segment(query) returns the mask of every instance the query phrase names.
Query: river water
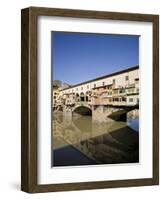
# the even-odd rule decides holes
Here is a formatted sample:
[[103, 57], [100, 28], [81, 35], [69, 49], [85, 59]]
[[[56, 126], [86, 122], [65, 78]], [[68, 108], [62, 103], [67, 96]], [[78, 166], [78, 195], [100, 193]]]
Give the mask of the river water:
[[139, 123], [138, 112], [134, 112], [130, 113], [127, 119], [127, 122], [120, 121], [106, 122], [93, 122], [91, 116], [79, 116], [71, 118], [67, 116], [63, 116], [63, 114], [58, 112], [54, 114], [53, 125], [53, 162], [53, 166], [77, 166], [84, 165], [107, 164], [132, 163], [139, 162]]

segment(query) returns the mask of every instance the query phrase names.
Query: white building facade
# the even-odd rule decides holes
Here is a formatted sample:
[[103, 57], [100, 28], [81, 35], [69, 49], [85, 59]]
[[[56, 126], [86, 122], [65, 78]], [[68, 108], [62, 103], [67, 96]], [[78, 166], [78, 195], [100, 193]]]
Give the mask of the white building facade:
[[65, 105], [69, 105], [69, 106], [73, 105], [78, 102], [86, 102], [91, 105], [100, 105], [129, 106], [139, 104], [139, 66], [135, 66], [122, 71], [121, 71], [104, 76], [77, 84], [69, 88], [60, 90], [58, 101], [63, 103]]

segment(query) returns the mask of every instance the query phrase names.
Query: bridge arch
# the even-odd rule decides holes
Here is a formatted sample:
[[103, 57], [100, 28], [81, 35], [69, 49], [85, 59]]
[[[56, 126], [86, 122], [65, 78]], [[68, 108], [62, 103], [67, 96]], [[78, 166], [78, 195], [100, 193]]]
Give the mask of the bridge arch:
[[126, 121], [127, 119], [127, 113], [136, 109], [137, 109], [137, 106], [132, 106], [134, 107], [128, 107], [118, 108], [114, 108], [110, 110], [108, 111], [110, 112], [106, 112], [105, 116], [106, 114], [106, 118], [107, 117], [117, 121], [121, 120], [119, 121]]
[[86, 106], [77, 106], [79, 107], [75, 107], [72, 111], [72, 113], [76, 113], [82, 115], [91, 116], [92, 114], [92, 109], [90, 107]]

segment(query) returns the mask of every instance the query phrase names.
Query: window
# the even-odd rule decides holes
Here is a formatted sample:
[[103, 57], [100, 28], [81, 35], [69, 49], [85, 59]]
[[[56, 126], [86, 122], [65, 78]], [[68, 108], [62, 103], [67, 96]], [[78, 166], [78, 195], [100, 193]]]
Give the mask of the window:
[[78, 88], [76, 88], [76, 91], [78, 91]]
[[87, 89], [89, 89], [89, 85], [87, 85]]
[[125, 97], [124, 97], [122, 97], [122, 101], [124, 101], [125, 103], [126, 99]]
[[118, 98], [114, 98], [113, 100], [114, 102], [118, 102]]
[[118, 94], [119, 91], [116, 89], [117, 90], [113, 90], [114, 95], [115, 94]]
[[128, 91], [128, 93], [134, 93], [135, 89], [133, 88], [129, 88]]
[[83, 87], [81, 87], [81, 90], [83, 90]]
[[105, 82], [102, 83], [104, 87], [105, 83]]
[[115, 79], [113, 79], [113, 84], [115, 84]]
[[129, 79], [129, 77], [127, 76], [125, 76], [125, 80], [128, 81]]
[[133, 102], [133, 98], [129, 98], [129, 102]]
[[135, 83], [138, 83], [139, 82], [139, 78], [136, 78], [135, 81]]
[[94, 89], [96, 86], [96, 84], [94, 84]]

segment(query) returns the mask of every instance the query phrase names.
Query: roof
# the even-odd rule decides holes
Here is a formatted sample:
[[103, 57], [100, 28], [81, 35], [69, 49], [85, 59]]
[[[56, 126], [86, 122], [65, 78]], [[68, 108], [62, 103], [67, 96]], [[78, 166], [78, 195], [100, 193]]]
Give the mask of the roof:
[[93, 79], [83, 82], [73, 85], [70, 87], [66, 89], [62, 89], [62, 91], [76, 87], [81, 85], [96, 81], [106, 78], [110, 77], [124, 73], [138, 69], [139, 69], [139, 65], [136, 66], [132, 67], [131, 67], [121, 71], [116, 72], [103, 76]]

